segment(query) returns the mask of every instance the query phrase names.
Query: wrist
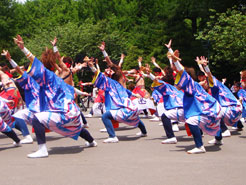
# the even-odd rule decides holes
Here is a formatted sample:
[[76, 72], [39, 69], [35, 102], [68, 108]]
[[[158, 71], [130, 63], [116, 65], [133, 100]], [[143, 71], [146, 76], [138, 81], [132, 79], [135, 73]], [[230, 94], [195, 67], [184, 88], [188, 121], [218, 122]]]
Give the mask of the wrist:
[[107, 52], [104, 50], [102, 52], [105, 58], [108, 56]]
[[155, 76], [151, 73], [150, 72], [149, 76], [151, 80], [155, 80]]
[[25, 54], [27, 58], [29, 58], [33, 55], [32, 54], [28, 49], [24, 47], [24, 48], [20, 50]]
[[9, 61], [12, 67], [15, 68], [19, 65], [12, 59], [9, 60]]
[[168, 48], [168, 51], [173, 54], [174, 53], [172, 49], [173, 48]]
[[54, 53], [58, 52], [58, 49], [56, 45], [53, 46], [53, 51]]
[[182, 71], [184, 69], [182, 65], [181, 65], [179, 61], [175, 61], [174, 64], [177, 70], [178, 71]]
[[207, 64], [205, 67], [204, 65], [204, 69], [206, 73], [210, 73], [210, 70]]

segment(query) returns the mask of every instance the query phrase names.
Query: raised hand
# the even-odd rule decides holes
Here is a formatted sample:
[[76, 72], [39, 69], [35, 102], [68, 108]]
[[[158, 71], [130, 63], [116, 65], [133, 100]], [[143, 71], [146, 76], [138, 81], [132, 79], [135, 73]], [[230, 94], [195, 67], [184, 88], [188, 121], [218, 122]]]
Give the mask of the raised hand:
[[24, 47], [24, 43], [22, 37], [19, 35], [18, 34], [16, 38], [14, 38], [14, 42], [17, 44], [20, 49], [23, 49]]
[[102, 42], [100, 46], [97, 47], [102, 51], [106, 50], [105, 49], [105, 42]]
[[7, 51], [9, 50], [2, 50], [4, 51], [0, 54], [3, 56], [5, 56], [8, 61], [12, 60], [11, 59], [11, 56], [9, 52]]
[[151, 62], [153, 63], [157, 62], [156, 61], [155, 57], [151, 57]]
[[138, 57], [138, 62], [142, 63], [140, 62], [142, 62], [142, 57]]
[[56, 36], [53, 41], [50, 41], [53, 46], [56, 46], [57, 40]]
[[203, 56], [201, 56], [200, 59], [201, 59], [201, 63], [205, 66], [209, 63], [207, 59], [208, 58], [206, 58]]
[[201, 65], [202, 63], [201, 59], [197, 56], [195, 60], [199, 66], [200, 63]]
[[172, 56], [173, 61], [181, 61], [181, 59], [179, 57], [180, 54], [178, 50], [175, 50], [173, 54], [171, 54]]
[[168, 44], [165, 44], [165, 45], [169, 50], [171, 48], [172, 40], [171, 38]]
[[121, 57], [122, 60], [123, 58], [124, 60], [125, 56], [122, 52]]

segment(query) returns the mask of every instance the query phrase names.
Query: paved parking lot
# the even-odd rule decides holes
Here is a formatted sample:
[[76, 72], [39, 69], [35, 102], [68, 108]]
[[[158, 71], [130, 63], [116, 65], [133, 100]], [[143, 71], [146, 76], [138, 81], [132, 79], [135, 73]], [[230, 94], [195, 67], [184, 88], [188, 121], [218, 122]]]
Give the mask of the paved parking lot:
[[213, 138], [206, 135], [203, 139], [207, 153], [192, 155], [186, 154], [186, 151], [194, 147], [194, 143], [192, 138], [187, 136], [183, 125], [180, 125], [180, 132], [176, 133], [178, 141], [177, 145], [164, 145], [160, 143], [165, 137], [163, 127], [158, 126], [158, 122], [150, 122], [149, 119], [142, 119], [146, 126], [148, 133], [148, 137], [140, 138], [135, 135], [140, 129], [129, 127], [124, 124], [120, 124], [120, 128], [116, 132], [120, 142], [116, 144], [104, 144], [103, 140], [107, 138], [107, 134], [98, 132], [104, 126], [99, 118], [87, 118], [90, 126], [89, 130], [98, 143], [98, 147], [92, 148], [84, 148], [84, 142], [81, 138], [77, 141], [63, 137], [55, 133], [47, 133], [47, 144], [49, 151], [49, 157], [40, 159], [28, 159], [26, 155], [36, 150], [38, 145], [35, 143], [16, 148], [12, 147], [12, 141], [1, 133], [0, 138], [1, 184], [6, 185], [70, 185], [89, 185], [93, 184], [104, 185], [165, 185], [228, 185], [241, 185], [245, 184], [246, 158], [246, 130], [239, 132], [232, 131], [232, 136], [224, 139], [224, 145], [220, 146], [211, 146], [206, 142]]

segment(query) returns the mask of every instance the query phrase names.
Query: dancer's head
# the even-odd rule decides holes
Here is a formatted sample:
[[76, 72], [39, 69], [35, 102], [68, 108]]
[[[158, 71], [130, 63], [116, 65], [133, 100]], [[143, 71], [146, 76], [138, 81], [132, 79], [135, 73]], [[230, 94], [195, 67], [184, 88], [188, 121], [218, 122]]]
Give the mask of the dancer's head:
[[205, 72], [199, 71], [197, 73], [197, 77], [199, 82], [202, 81], [204, 81], [206, 78], [205, 74], [203, 73]]
[[47, 49], [42, 53], [41, 58], [41, 60], [45, 67], [50, 70], [53, 71], [55, 70], [54, 64], [56, 64], [56, 56], [52, 49], [45, 48]]
[[63, 61], [66, 65], [68, 69], [69, 68], [73, 65], [73, 59], [70, 57], [65, 57], [64, 56]]

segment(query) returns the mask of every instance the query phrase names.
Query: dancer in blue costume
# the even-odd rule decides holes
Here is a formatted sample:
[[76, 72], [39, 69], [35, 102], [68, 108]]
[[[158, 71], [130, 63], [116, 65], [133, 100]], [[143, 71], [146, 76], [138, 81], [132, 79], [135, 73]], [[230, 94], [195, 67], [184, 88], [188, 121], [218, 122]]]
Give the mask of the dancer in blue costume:
[[209, 141], [209, 144], [223, 144], [222, 139], [223, 133], [228, 132], [230, 133], [226, 125], [231, 126], [232, 126], [239, 121], [242, 115], [242, 106], [241, 104], [233, 94], [226, 86], [213, 76], [208, 66], [208, 60], [204, 57], [200, 57], [200, 60], [198, 61], [197, 62], [202, 64], [205, 72], [208, 78], [209, 86], [211, 89], [212, 96], [220, 103], [221, 107], [221, 112], [222, 118], [220, 123], [221, 125], [221, 131], [220, 136], [216, 136], [213, 140]]
[[163, 104], [165, 111], [161, 116], [162, 121], [164, 129], [166, 133], [168, 139], [162, 141], [162, 144], [176, 144], [177, 140], [174, 134], [174, 133], [171, 120], [174, 121], [183, 122], [185, 121], [184, 116], [183, 103], [183, 99], [184, 93], [172, 85], [169, 84], [161, 80], [159, 80], [151, 73], [150, 73], [146, 75], [155, 82], [153, 82], [152, 86], [154, 86], [155, 91], [156, 89], [162, 96], [163, 100]]
[[[138, 136], [147, 136], [147, 132], [145, 127], [143, 123], [139, 118], [139, 113], [137, 106], [133, 104], [130, 98], [132, 96], [132, 92], [123, 87], [124, 86], [120, 83], [124, 83], [124, 78], [121, 71], [118, 66], [111, 65], [111, 69], [115, 72], [112, 76], [112, 79], [107, 77], [96, 68], [94, 66], [92, 61], [89, 61], [88, 64], [89, 66], [95, 74], [93, 82], [96, 87], [105, 91], [105, 102], [106, 112], [102, 115], [102, 120], [106, 128], [109, 135], [108, 139], [104, 140], [104, 143], [116, 143], [119, 141], [115, 134], [115, 132], [111, 120], [114, 120], [120, 122], [125, 123], [131, 126], [138, 126], [142, 132]], [[107, 60], [110, 60], [105, 50], [105, 46], [103, 42], [100, 48], [103, 52], [104, 56]]]
[[239, 101], [240, 101], [243, 107], [242, 117], [241, 121], [243, 124], [245, 117], [246, 119], [246, 70], [245, 70], [241, 72], [241, 85], [242, 89], [241, 89], [237, 92], [238, 98], [239, 96]]
[[11, 112], [6, 103], [10, 103], [10, 101], [2, 98], [0, 96], [0, 132], [1, 132], [10, 138], [13, 139], [14, 143], [13, 142], [14, 146], [19, 146], [21, 145], [20, 140], [16, 134], [11, 128], [11, 127], [7, 125], [11, 125], [13, 121], [11, 116]]
[[218, 136], [220, 133], [221, 106], [212, 96], [207, 93], [199, 83], [195, 82], [192, 78], [186, 71], [179, 61], [181, 60], [179, 57], [179, 53], [176, 49], [175, 53], [171, 48], [171, 41], [166, 45], [170, 52], [172, 56], [172, 60], [175, 66], [178, 73], [175, 80], [175, 85], [180, 89], [184, 90], [183, 106], [185, 118], [194, 139], [196, 147], [194, 149], [187, 151], [188, 154], [205, 153], [206, 151], [203, 145], [201, 133], [199, 127], [209, 135]]
[[[23, 119], [34, 127], [35, 133], [39, 148], [36, 152], [29, 154], [28, 157], [32, 158], [47, 157], [48, 153], [46, 145], [45, 132], [45, 127], [64, 136], [73, 138], [73, 139], [77, 140], [79, 136], [85, 139], [87, 146], [96, 146], [97, 144], [87, 130], [82, 128], [82, 122], [79, 109], [74, 100], [74, 87], [67, 84], [60, 78], [51, 71], [45, 67], [43, 63], [33, 56], [31, 52], [24, 47], [24, 42], [19, 34], [15, 40], [15, 41], [18, 46], [24, 53], [31, 62], [27, 71], [28, 72], [23, 72], [15, 62], [11, 58], [10, 63], [21, 75], [17, 80], [21, 86], [25, 91], [26, 103], [28, 109], [22, 110], [12, 116]], [[51, 67], [56, 67], [56, 64], [51, 64]]]

